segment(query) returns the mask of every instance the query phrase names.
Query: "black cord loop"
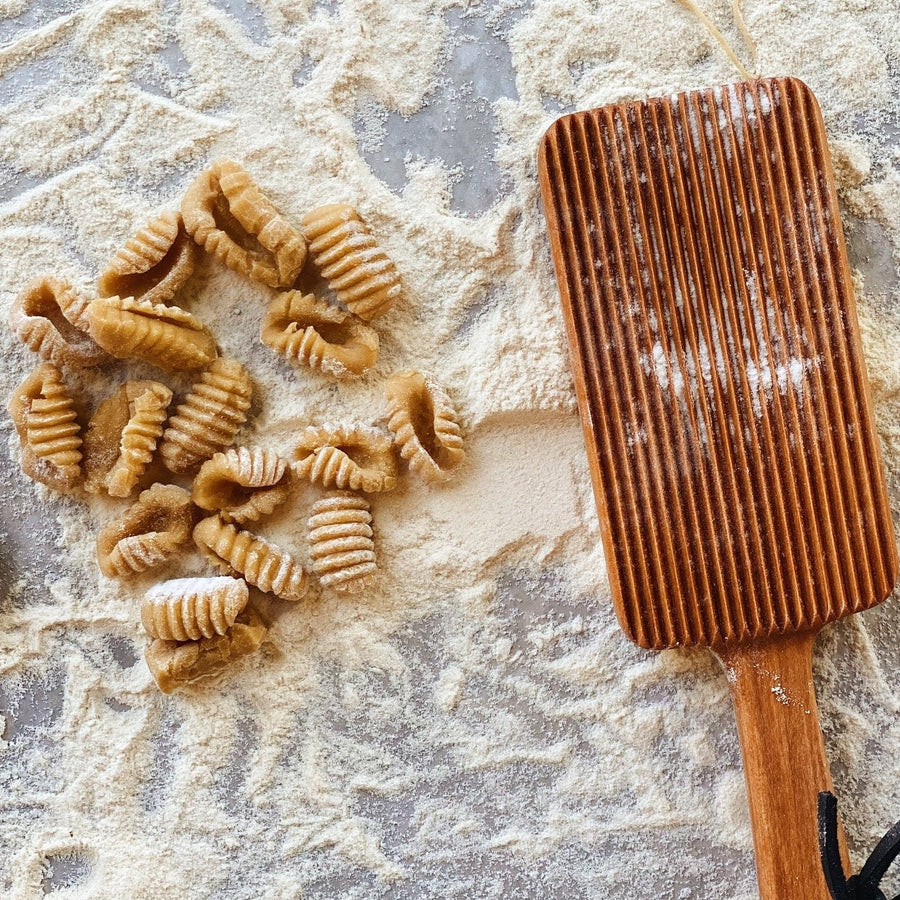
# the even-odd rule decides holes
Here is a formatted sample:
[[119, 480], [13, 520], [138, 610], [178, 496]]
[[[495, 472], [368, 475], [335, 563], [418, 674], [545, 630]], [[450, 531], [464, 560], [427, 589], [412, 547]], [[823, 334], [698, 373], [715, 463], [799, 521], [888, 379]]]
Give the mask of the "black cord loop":
[[[841, 858], [838, 840], [838, 805], [835, 796], [829, 792], [820, 792], [818, 796], [818, 823], [820, 854], [826, 883], [833, 900], [888, 900], [879, 885], [890, 866], [900, 853], [900, 822], [896, 823], [879, 842], [860, 872], [847, 879]], [[900, 895], [892, 899], [900, 900]]]

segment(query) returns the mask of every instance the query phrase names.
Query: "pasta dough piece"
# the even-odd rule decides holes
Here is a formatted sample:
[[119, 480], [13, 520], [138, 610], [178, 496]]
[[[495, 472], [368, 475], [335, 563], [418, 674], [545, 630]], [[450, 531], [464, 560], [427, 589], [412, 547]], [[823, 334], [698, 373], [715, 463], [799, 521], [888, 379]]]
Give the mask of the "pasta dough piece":
[[133, 236], [114, 256], [98, 280], [99, 297], [130, 296], [153, 304], [166, 303], [172, 298], [193, 272], [198, 254], [198, 247], [184, 228], [180, 212], [164, 211], [152, 219]]
[[446, 479], [465, 457], [460, 427], [450, 399], [441, 386], [420, 372], [410, 371], [397, 374], [388, 380], [385, 388], [388, 401], [389, 417], [388, 424], [400, 453], [411, 469], [428, 482]]
[[267, 628], [259, 614], [248, 605], [238, 616], [236, 621], [226, 634], [183, 643], [168, 640], [154, 639], [145, 653], [146, 664], [162, 692], [168, 694], [182, 685], [219, 674], [229, 663], [258, 650], [266, 636]]
[[251, 401], [252, 385], [249, 375], [242, 365], [234, 360], [221, 358], [214, 361], [194, 385], [183, 403], [179, 405], [164, 433], [160, 451], [163, 462], [170, 471], [182, 474], [194, 472], [203, 462], [230, 445], [246, 420]]
[[342, 592], [353, 593], [364, 590], [369, 584], [377, 569], [369, 502], [362, 496], [350, 492], [336, 491], [314, 503], [308, 523], [310, 550], [314, 570], [322, 585]]
[[224, 521], [217, 515], [202, 519], [194, 529], [194, 539], [201, 552], [225, 574], [242, 576], [248, 583], [285, 600], [301, 600], [308, 590], [308, 576], [302, 566], [283, 550], [263, 539]]
[[308, 213], [302, 220], [303, 231], [309, 243], [310, 255], [340, 300], [355, 314], [366, 320], [371, 320], [386, 313], [401, 292], [401, 284], [394, 264], [379, 247], [356, 210], [348, 204], [339, 203], [322, 206]]
[[275, 288], [288, 288], [293, 286], [306, 259], [307, 248], [304, 236], [283, 218], [247, 172], [235, 162], [220, 159], [198, 176], [188, 189], [182, 203], [182, 214], [185, 226], [198, 244], [235, 271]]
[[112, 355], [118, 358], [137, 358], [167, 370], [195, 370], [210, 364], [217, 356], [215, 341], [206, 327], [189, 313], [177, 307], [129, 297], [96, 298], [89, 304], [87, 312], [92, 338]]
[[90, 367], [108, 359], [108, 354], [88, 335], [87, 299], [78, 295], [69, 283], [50, 277], [39, 277], [28, 283], [15, 300], [10, 309], [8, 322], [11, 329], [25, 345], [51, 363], [58, 366]]
[[73, 487], [81, 475], [82, 443], [81, 430], [73, 403], [59, 368], [46, 362], [33, 371], [14, 392], [7, 407], [19, 437], [22, 450], [21, 463], [23, 471], [30, 477], [58, 490], [67, 490]]
[[154, 531], [120, 538], [104, 557], [100, 555], [98, 535], [98, 563], [102, 571], [107, 577], [124, 578], [156, 567], [164, 563], [178, 552], [182, 543], [170, 533]]
[[295, 474], [325, 487], [375, 492], [391, 490], [396, 486], [396, 462], [390, 438], [377, 428], [362, 425], [344, 426], [309, 426], [303, 433], [295, 451]]
[[89, 424], [84, 441], [85, 488], [94, 494], [106, 490], [111, 496], [126, 497], [131, 494], [152, 458], [158, 441], [162, 434], [168, 406], [172, 398], [172, 391], [163, 384], [152, 381], [130, 381], [122, 385], [117, 393], [100, 404]]
[[203, 464], [193, 484], [192, 497], [194, 503], [205, 510], [218, 511], [225, 520], [243, 523], [256, 520], [270, 513], [287, 498], [291, 485], [292, 472], [287, 462], [271, 450], [256, 448], [252, 450], [243, 447], [216, 454]]
[[293, 362], [304, 363], [329, 375], [340, 378], [349, 375], [359, 375], [374, 364], [377, 358], [379, 343], [377, 333], [351, 314], [311, 295], [303, 295], [299, 290], [278, 294], [270, 305], [261, 327], [261, 340]]
[[110, 523], [99, 532], [97, 539], [97, 558], [100, 569], [105, 576], [122, 578], [150, 569], [166, 561], [188, 543], [197, 517], [197, 512], [187, 492], [180, 487], [156, 483], [141, 493], [138, 499], [126, 512], [123, 517]]
[[248, 585], [242, 580], [224, 576], [208, 578], [181, 578], [169, 580], [155, 585], [146, 592], [141, 608], [141, 621], [146, 632], [153, 638], [178, 641], [193, 641], [225, 634], [234, 623], [237, 616], [246, 606], [249, 598]]

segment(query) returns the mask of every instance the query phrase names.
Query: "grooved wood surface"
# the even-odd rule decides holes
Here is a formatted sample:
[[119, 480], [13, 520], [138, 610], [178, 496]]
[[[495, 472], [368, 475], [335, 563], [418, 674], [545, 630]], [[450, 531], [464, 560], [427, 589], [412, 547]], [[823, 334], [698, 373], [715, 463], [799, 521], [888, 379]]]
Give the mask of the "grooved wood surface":
[[858, 332], [852, 288], [822, 119], [815, 98], [803, 83], [788, 78], [756, 81], [574, 114], [556, 121], [542, 140], [540, 166], [542, 188], [616, 607], [622, 626], [633, 640], [647, 649], [699, 644], [729, 645], [786, 631], [809, 630], [884, 600], [897, 580], [896, 548]]

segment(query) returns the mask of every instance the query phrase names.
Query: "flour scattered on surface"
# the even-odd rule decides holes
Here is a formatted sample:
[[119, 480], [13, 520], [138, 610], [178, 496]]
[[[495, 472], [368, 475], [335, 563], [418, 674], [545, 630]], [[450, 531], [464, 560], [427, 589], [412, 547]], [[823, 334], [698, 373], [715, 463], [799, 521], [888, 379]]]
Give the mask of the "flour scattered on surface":
[[[726, 680], [706, 653], [645, 654], [627, 643], [614, 619], [539, 199], [535, 157], [539, 137], [561, 111], [728, 82], [734, 75], [697, 22], [668, 1], [228, 0], [0, 2], [0, 316], [26, 279], [50, 269], [88, 291], [106, 260], [156, 208], [173, 203], [209, 160], [226, 155], [242, 161], [292, 222], [320, 202], [355, 203], [400, 271], [405, 293], [378, 327], [383, 342], [377, 370], [356, 384], [341, 384], [289, 368], [257, 339], [268, 291], [205, 261], [185, 296], [185, 306], [211, 325], [225, 352], [245, 361], [259, 387], [254, 419], [239, 439], [288, 451], [299, 427], [339, 417], [367, 421], [383, 416], [382, 381], [392, 371], [422, 366], [447, 385], [464, 418], [470, 459], [449, 485], [429, 491], [409, 478], [397, 492], [372, 499], [383, 577], [373, 594], [352, 600], [316, 594], [297, 605], [266, 604], [274, 625], [260, 655], [199, 690], [163, 698], [145, 670], [138, 607], [150, 578], [122, 586], [97, 576], [92, 537], [125, 504], [60, 498], [17, 475], [16, 441], [9, 426], [0, 577], [0, 894], [29, 899], [49, 891], [84, 900], [173, 897], [360, 898], [595, 896], [640, 900], [672, 893], [746, 900], [755, 896], [749, 826]], [[856, 222], [849, 239], [861, 272], [863, 326], [895, 512], [900, 506], [900, 296], [900, 189], [890, 123], [897, 121], [900, 27], [892, 0], [802, 5], [746, 0], [744, 8], [762, 74], [796, 74], [817, 91], [836, 150], [841, 196]], [[816, 664], [822, 716], [856, 862], [900, 811], [900, 703], [891, 674], [900, 663], [894, 603], [826, 631]], [[661, 332], [645, 370], [669, 390], [701, 389], [737, 348], [711, 340], [681, 367]], [[814, 374], [815, 361], [793, 352], [757, 363], [759, 394], [793, 389]], [[299, 489], [292, 505], [260, 530], [303, 555], [303, 525], [315, 492]], [[4, 330], [0, 342], [7, 393], [35, 362]], [[89, 406], [114, 390], [123, 370], [73, 379]], [[731, 40], [730, 2], [705, 4]], [[187, 559], [169, 577], [210, 574], [199, 559]], [[634, 422], [628, 435], [638, 449], [646, 434]]]

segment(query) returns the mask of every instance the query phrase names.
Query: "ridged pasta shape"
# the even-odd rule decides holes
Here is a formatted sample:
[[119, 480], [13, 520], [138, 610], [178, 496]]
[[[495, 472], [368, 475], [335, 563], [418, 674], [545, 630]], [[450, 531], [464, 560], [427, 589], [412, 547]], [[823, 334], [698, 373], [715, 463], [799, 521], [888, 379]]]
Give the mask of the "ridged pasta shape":
[[99, 532], [97, 539], [97, 556], [99, 567], [105, 576], [120, 578], [127, 577], [155, 567], [168, 560], [188, 544], [198, 516], [189, 494], [180, 487], [156, 483], [141, 493], [136, 501], [122, 517], [110, 523]]
[[215, 341], [206, 326], [189, 313], [177, 307], [136, 298], [114, 296], [94, 299], [89, 305], [87, 313], [90, 325], [90, 333], [96, 342], [115, 357], [139, 359], [166, 370], [196, 370], [209, 365], [217, 356]]
[[294, 601], [302, 599], [308, 588], [308, 577], [303, 567], [286, 552], [264, 539], [224, 521], [217, 515], [202, 519], [194, 529], [194, 540], [201, 552], [225, 574], [242, 576], [248, 583], [266, 592], [270, 592], [283, 599]]
[[183, 543], [170, 533], [154, 531], [120, 538], [99, 563], [102, 572], [109, 577], [125, 578], [159, 566], [178, 553]]
[[279, 293], [270, 305], [261, 327], [261, 340], [294, 363], [303, 364], [337, 378], [360, 374], [372, 366], [377, 359], [379, 343], [377, 333], [353, 315], [309, 294], [305, 295], [298, 291]]
[[223, 576], [217, 577], [172, 579], [155, 585], [146, 591], [141, 608], [141, 621], [146, 632], [153, 638], [178, 641], [193, 641], [226, 634], [247, 604], [249, 597], [248, 585], [242, 580]]
[[259, 614], [249, 604], [238, 616], [236, 622], [225, 634], [188, 642], [154, 639], [145, 652], [146, 663], [160, 690], [168, 695], [180, 686], [219, 674], [231, 663], [258, 650], [266, 636], [267, 628]]
[[451, 400], [442, 387], [429, 377], [419, 372], [410, 371], [395, 375], [388, 380], [385, 387], [388, 403], [388, 425], [401, 455], [408, 463], [409, 468], [429, 483], [447, 478], [455, 468], [461, 464], [465, 456], [461, 431]]
[[89, 322], [87, 316], [88, 299], [78, 294], [71, 285], [64, 281], [50, 277], [38, 277], [29, 282], [16, 298], [11, 307], [8, 318], [9, 327], [26, 346], [52, 364], [63, 367], [91, 367], [108, 358], [108, 354], [88, 335]]
[[302, 229], [309, 243], [310, 255], [339, 300], [357, 315], [366, 320], [371, 320], [385, 314], [401, 293], [401, 284], [394, 264], [378, 245], [356, 210], [348, 204], [339, 203], [322, 206], [308, 213], [302, 220]]
[[48, 364], [39, 369], [40, 390], [33, 398], [25, 415], [26, 436], [29, 448], [38, 457], [61, 469], [70, 467], [78, 468], [82, 457], [81, 448], [82, 444], [81, 431], [74, 405], [59, 369]]
[[156, 215], [120, 248], [98, 279], [98, 293], [100, 297], [120, 296], [137, 298], [153, 304], [168, 303], [194, 271], [199, 249], [184, 228], [180, 212], [168, 210]]
[[169, 422], [160, 445], [160, 455], [166, 467], [172, 472], [182, 474], [194, 472], [206, 460], [231, 445], [238, 431], [246, 420], [252, 397], [252, 382], [245, 368], [236, 360], [220, 358], [215, 361], [201, 376]]
[[297, 475], [323, 487], [374, 492], [392, 490], [396, 484], [396, 461], [390, 437], [378, 428], [361, 425], [327, 425], [310, 426], [302, 433], [295, 452], [294, 470]]
[[370, 507], [366, 498], [350, 492], [335, 491], [313, 504], [308, 522], [308, 531], [313, 570], [322, 585], [341, 592], [352, 593], [364, 590], [370, 583], [377, 570]]
[[155, 384], [129, 403], [130, 417], [121, 434], [119, 456], [107, 477], [107, 486], [109, 494], [116, 497], [126, 497], [130, 495], [152, 458], [158, 441], [162, 434], [168, 406], [173, 392], [163, 385]]
[[203, 464], [193, 483], [192, 498], [195, 504], [205, 510], [218, 511], [225, 520], [243, 523], [254, 521], [273, 512], [287, 497], [291, 489], [292, 471], [287, 461], [271, 450], [258, 448], [250, 449], [243, 447], [216, 454]]
[[84, 440], [84, 457], [85, 487], [89, 492], [98, 493], [105, 490], [112, 496], [126, 497], [131, 494], [150, 462], [162, 433], [168, 406], [172, 398], [172, 391], [161, 383], [150, 381], [130, 381], [122, 385], [117, 393], [100, 404], [90, 422]]
[[232, 161], [220, 159], [198, 176], [185, 193], [181, 208], [185, 227], [199, 245], [234, 271], [275, 288], [288, 288], [293, 286], [305, 262], [307, 251], [306, 241], [302, 234], [285, 220], [244, 168]]
[[81, 477], [82, 444], [81, 427], [77, 420], [77, 414], [60, 369], [52, 364], [46, 362], [33, 371], [15, 390], [7, 407], [19, 437], [22, 450], [21, 464], [24, 472], [30, 477], [58, 490], [71, 489]]

